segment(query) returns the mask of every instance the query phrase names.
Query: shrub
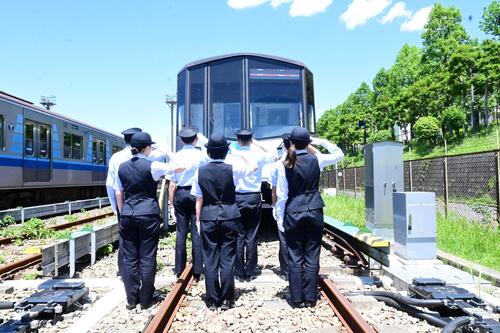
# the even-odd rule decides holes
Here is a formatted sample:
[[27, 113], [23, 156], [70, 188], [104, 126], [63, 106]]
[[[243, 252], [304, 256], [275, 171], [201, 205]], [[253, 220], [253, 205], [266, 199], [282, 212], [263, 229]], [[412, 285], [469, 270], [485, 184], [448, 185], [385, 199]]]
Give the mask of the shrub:
[[376, 132], [369, 135], [368, 142], [371, 143], [387, 141], [391, 141], [392, 139], [392, 135], [390, 131], [388, 130], [380, 130]]
[[462, 111], [460, 107], [455, 106], [451, 106], [446, 108], [441, 117], [441, 124], [445, 130], [450, 130], [455, 131], [458, 136], [460, 130], [466, 123], [466, 114]]
[[4, 228], [15, 223], [15, 221], [13, 217], [9, 215], [7, 215], [2, 218], [4, 219], [0, 219], [0, 228]]
[[429, 142], [435, 143], [436, 139], [440, 137], [440, 125], [438, 119], [432, 116], [425, 116], [418, 119], [414, 125], [414, 129], [417, 139], [422, 142], [431, 141]]

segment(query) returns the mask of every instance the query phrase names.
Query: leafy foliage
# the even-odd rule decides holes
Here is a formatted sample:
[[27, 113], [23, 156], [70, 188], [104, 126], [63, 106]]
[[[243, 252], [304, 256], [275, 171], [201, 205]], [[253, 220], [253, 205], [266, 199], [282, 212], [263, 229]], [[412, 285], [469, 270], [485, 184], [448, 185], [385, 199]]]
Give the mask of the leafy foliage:
[[415, 133], [418, 140], [428, 141], [435, 142], [440, 134], [440, 130], [439, 121], [435, 117], [431, 116], [426, 116], [418, 119], [415, 125]]
[[392, 139], [392, 135], [390, 131], [388, 130], [380, 130], [380, 131], [373, 133], [369, 136], [368, 141], [370, 143], [381, 142], [385, 141], [389, 141]]
[[[359, 120], [365, 120], [369, 141], [391, 138], [411, 144], [414, 137], [429, 138], [437, 145], [442, 144], [438, 139], [440, 127], [447, 136], [461, 137], [471, 130], [478, 136], [484, 128], [489, 127], [500, 111], [500, 42], [498, 38], [499, 20], [499, 0], [494, 0], [484, 11], [480, 27], [494, 38], [481, 41], [470, 39], [461, 23], [462, 17], [458, 8], [452, 6], [448, 7], [438, 3], [433, 6], [427, 23], [422, 34], [422, 48], [405, 44], [399, 51], [392, 66], [388, 68], [382, 68], [377, 72], [370, 85], [364, 82], [343, 102], [335, 107], [324, 112], [317, 125], [318, 134], [338, 144], [348, 156], [347, 160], [356, 159], [363, 147], [363, 129], [357, 126]], [[396, 137], [392, 130], [399, 125], [401, 137]], [[433, 121], [423, 120], [418, 127], [417, 122], [424, 117], [433, 117]]]
[[7, 215], [2, 218], [4, 219], [0, 219], [0, 228], [4, 228], [9, 226], [15, 224], [15, 221], [13, 217], [9, 215]]

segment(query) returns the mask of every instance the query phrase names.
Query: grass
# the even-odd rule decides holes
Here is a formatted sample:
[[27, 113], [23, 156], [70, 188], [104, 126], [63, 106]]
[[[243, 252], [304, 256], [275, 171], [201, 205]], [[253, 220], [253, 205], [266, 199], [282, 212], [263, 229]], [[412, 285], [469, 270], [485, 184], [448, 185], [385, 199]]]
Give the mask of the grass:
[[[437, 247], [443, 251], [490, 268], [500, 272], [500, 229], [490, 226], [474, 223], [453, 214], [449, 214], [447, 219], [442, 214], [438, 214], [437, 219]], [[360, 198], [355, 198], [337, 193], [337, 197], [323, 196], [326, 205], [325, 210], [325, 214], [345, 222], [350, 221], [361, 227], [365, 225], [365, 217], [364, 200]]]

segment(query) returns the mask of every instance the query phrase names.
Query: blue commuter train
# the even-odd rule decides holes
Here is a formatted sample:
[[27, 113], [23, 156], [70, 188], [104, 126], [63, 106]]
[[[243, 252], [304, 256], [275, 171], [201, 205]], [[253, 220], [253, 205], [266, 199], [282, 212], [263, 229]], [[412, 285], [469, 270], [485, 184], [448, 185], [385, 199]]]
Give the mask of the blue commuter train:
[[26, 206], [91, 198], [106, 195], [105, 186], [107, 163], [111, 155], [125, 146], [123, 138], [37, 106], [30, 102], [0, 91], [0, 210], [20, 206]]

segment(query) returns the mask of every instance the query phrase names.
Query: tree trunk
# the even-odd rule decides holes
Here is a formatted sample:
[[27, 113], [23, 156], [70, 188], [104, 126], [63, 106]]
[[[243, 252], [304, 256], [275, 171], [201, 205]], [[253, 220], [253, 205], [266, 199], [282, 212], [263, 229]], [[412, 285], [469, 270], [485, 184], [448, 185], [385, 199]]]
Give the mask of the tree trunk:
[[485, 123], [488, 127], [490, 123], [490, 117], [488, 103], [488, 84], [486, 81], [485, 88], [485, 97], [484, 95], [485, 102], [484, 109], [485, 119]]
[[478, 129], [479, 125], [479, 120], [476, 113], [474, 106], [475, 103], [474, 86], [472, 82], [470, 87], [471, 101], [471, 119], [473, 130], [475, 131]]

